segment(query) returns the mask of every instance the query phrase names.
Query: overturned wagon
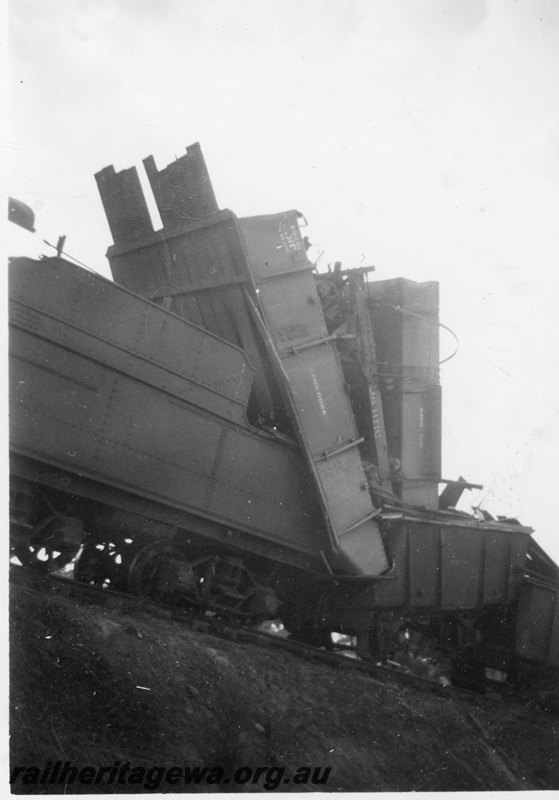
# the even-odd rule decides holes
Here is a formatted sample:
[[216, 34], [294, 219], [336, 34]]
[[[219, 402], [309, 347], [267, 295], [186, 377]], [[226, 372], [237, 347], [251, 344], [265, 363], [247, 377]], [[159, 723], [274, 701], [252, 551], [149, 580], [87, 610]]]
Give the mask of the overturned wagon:
[[489, 669], [492, 675], [514, 674], [523, 662], [557, 663], [556, 625], [550, 625], [545, 655], [519, 633], [543, 596], [534, 590], [536, 577], [552, 595], [556, 568], [546, 561], [543, 578], [530, 530], [511, 520], [478, 519], [453, 510], [465, 481], [441, 481], [437, 286], [402, 280], [371, 282], [366, 268], [316, 275], [294, 211], [245, 219], [218, 209], [198, 146], [159, 173], [150, 159], [146, 165], [165, 226], [153, 232], [135, 170], [104, 170], [97, 178], [115, 241], [108, 254], [117, 285], [60, 259], [12, 259], [10, 278], [11, 447], [13, 553], [22, 563], [51, 570], [73, 563], [75, 579], [146, 594], [195, 609], [247, 619], [280, 618], [292, 634], [322, 642], [332, 631], [358, 635], [362, 653], [384, 658], [397, 647], [426, 642], [458, 663]]

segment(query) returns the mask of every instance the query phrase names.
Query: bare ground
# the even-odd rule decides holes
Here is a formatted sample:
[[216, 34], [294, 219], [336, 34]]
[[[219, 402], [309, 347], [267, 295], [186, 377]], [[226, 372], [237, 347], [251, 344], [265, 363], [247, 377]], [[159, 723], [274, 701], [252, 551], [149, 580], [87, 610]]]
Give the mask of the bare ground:
[[[290, 653], [222, 639], [189, 630], [178, 621], [92, 605], [58, 594], [47, 595], [25, 582], [11, 588], [11, 767], [45, 767], [49, 761], [68, 761], [80, 768], [130, 764], [129, 768], [219, 766], [227, 776], [240, 767], [279, 767], [284, 777], [278, 791], [475, 791], [559, 788], [559, 716], [528, 701], [506, 701], [491, 704], [436, 695], [393, 682], [382, 685], [363, 674], [307, 662]], [[144, 784], [79, 785], [37, 784], [30, 772], [21, 772], [11, 790], [26, 793], [127, 792], [148, 790]], [[220, 781], [197, 786], [180, 783], [164, 787], [164, 791], [263, 791], [264, 772], [258, 783], [231, 786]], [[293, 783], [299, 767], [330, 767], [327, 784], [314, 786]]]

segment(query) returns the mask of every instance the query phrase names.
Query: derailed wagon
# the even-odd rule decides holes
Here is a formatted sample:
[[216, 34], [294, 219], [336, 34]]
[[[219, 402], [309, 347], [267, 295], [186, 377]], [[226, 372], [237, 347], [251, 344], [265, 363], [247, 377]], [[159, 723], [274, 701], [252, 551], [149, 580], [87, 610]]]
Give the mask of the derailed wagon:
[[75, 578], [246, 620], [279, 618], [293, 635], [324, 644], [334, 631], [356, 636], [362, 656], [384, 659], [397, 652], [436, 653], [451, 661], [456, 678], [518, 678], [528, 664], [557, 668], [557, 568], [533, 542], [530, 529], [513, 520], [478, 518], [454, 510], [466, 482], [441, 480], [438, 285], [405, 280], [371, 281], [368, 268], [317, 274], [308, 257], [298, 211], [242, 219], [218, 207], [199, 146], [158, 173], [152, 158], [145, 162], [164, 229], [154, 232], [136, 171], [105, 169], [96, 176], [115, 243], [107, 252], [115, 284], [58, 258], [11, 260], [11, 415], [13, 552], [22, 563], [51, 570], [73, 563]]

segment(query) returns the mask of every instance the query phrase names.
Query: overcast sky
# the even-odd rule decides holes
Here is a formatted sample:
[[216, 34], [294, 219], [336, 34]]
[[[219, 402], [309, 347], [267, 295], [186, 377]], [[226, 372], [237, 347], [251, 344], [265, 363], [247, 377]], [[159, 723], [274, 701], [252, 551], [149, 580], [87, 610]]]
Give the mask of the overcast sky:
[[[485, 484], [485, 491], [467, 496], [493, 513], [514, 515], [537, 529], [537, 539], [559, 559], [555, 496], [559, 475], [558, 305], [559, 199], [559, 3], [554, 0], [111, 0], [11, 0], [10, 11], [12, 125], [8, 145], [11, 173], [7, 191], [35, 207], [39, 237], [52, 242], [65, 233], [69, 253], [107, 275], [105, 252], [111, 240], [92, 174], [111, 163], [122, 170], [153, 154], [160, 169], [193, 142], [200, 140], [220, 205], [243, 215], [298, 208], [306, 215], [315, 258], [322, 250], [321, 266], [340, 259], [345, 265], [376, 264], [378, 279], [400, 276], [441, 282], [441, 320], [458, 334], [461, 350], [443, 369], [443, 474]], [[454, 344], [442, 333], [442, 358]]]

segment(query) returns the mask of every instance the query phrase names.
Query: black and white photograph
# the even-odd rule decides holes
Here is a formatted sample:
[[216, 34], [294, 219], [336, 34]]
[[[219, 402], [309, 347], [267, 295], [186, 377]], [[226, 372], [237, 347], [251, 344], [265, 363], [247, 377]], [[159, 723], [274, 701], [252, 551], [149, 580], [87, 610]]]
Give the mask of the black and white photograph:
[[547, 0], [11, 0], [6, 5], [4, 218], [8, 245], [3, 353], [6, 376], [4, 495], [10, 542], [4, 589], [8, 661], [3, 789], [17, 795], [348, 792], [541, 792], [559, 789], [559, 468], [559, 1]]

